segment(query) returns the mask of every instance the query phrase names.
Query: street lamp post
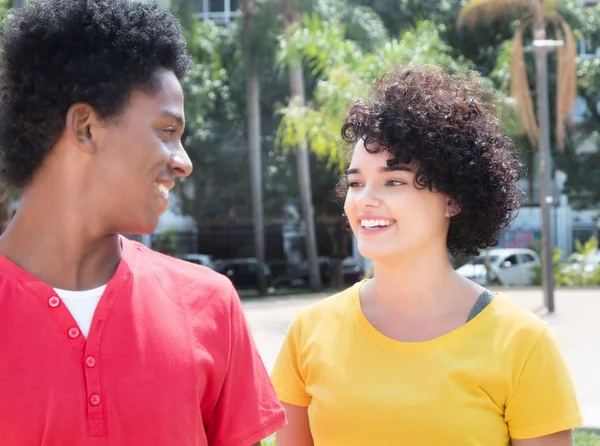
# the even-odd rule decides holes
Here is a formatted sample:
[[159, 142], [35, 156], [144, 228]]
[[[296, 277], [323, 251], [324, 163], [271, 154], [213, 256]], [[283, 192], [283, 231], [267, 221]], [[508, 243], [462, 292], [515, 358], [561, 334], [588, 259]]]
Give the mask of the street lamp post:
[[537, 81], [537, 101], [539, 128], [539, 166], [540, 188], [539, 198], [542, 216], [541, 237], [542, 259], [542, 282], [545, 305], [549, 313], [554, 313], [555, 309], [554, 294], [552, 232], [550, 212], [554, 200], [551, 187], [551, 166], [549, 102], [548, 97], [547, 54], [555, 47], [563, 45], [562, 41], [544, 39], [545, 31], [535, 30], [532, 46], [535, 53], [535, 57]]

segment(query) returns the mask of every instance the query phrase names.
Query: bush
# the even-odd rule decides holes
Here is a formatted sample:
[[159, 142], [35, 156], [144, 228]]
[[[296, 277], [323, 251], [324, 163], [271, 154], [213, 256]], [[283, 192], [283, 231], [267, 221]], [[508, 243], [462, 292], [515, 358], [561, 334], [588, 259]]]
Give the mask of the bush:
[[[578, 239], [576, 242], [576, 252], [570, 255], [566, 261], [561, 264], [562, 252], [559, 248], [554, 248], [553, 253], [553, 266], [554, 278], [556, 286], [593, 286], [600, 285], [600, 266], [590, 271], [586, 270], [585, 261], [591, 259], [597, 255], [599, 243], [595, 237], [591, 237], [584, 245]], [[541, 285], [541, 267], [535, 267], [532, 280], [532, 284], [537, 285]]]
[[578, 429], [575, 429], [573, 436], [574, 442], [574, 446], [600, 446], [600, 436], [592, 432]]

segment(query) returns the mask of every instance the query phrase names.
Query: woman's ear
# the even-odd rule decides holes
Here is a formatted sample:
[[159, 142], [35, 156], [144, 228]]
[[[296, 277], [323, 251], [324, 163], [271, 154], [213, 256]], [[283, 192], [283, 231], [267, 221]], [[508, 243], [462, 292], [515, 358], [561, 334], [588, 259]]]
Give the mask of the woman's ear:
[[461, 208], [459, 204], [454, 199], [450, 198], [448, 198], [446, 206], [446, 210], [445, 215], [447, 218], [451, 218], [457, 215], [461, 212]]

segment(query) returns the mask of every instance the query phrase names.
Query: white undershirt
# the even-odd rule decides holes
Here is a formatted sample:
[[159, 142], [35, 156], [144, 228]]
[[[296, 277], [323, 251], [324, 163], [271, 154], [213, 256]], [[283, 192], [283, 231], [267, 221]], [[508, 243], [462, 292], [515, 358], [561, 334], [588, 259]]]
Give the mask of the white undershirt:
[[56, 292], [68, 309], [77, 323], [82, 334], [87, 339], [94, 313], [98, 303], [106, 287], [106, 285], [94, 289], [82, 291], [75, 291], [55, 289]]

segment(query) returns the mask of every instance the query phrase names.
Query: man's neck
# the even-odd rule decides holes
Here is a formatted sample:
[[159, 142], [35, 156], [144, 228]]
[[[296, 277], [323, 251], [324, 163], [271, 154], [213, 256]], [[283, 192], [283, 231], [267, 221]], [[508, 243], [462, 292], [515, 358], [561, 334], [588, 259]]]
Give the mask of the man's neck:
[[0, 238], [0, 253], [16, 264], [36, 277], [54, 287], [69, 290], [83, 290], [105, 285], [113, 275], [121, 258], [121, 247], [118, 235], [94, 233], [86, 222], [92, 220], [93, 216], [87, 215], [84, 209], [74, 212], [74, 204], [64, 200], [48, 200], [41, 202], [25, 195], [21, 201], [16, 214], [5, 233]]

